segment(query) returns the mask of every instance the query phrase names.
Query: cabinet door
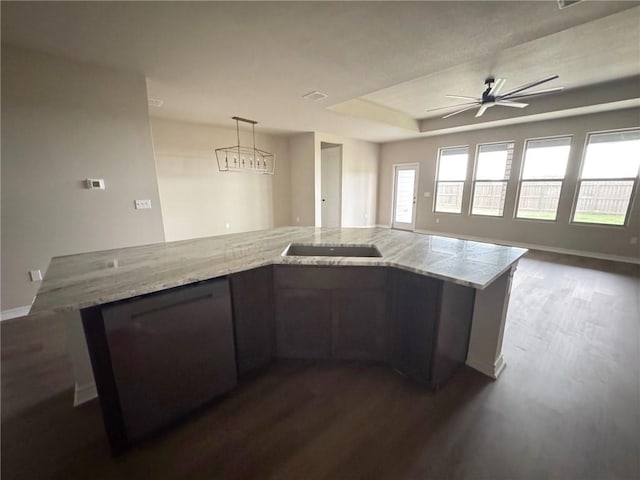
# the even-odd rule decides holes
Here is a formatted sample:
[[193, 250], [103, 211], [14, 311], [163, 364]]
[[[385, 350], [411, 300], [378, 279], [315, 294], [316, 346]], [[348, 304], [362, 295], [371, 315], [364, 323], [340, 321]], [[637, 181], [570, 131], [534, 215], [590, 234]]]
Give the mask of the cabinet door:
[[394, 368], [421, 383], [430, 384], [431, 377], [432, 358], [436, 334], [435, 330], [439, 309], [439, 303], [442, 281], [436, 279], [398, 270], [393, 272], [393, 356], [392, 360]]
[[276, 292], [276, 334], [277, 356], [288, 358], [304, 358], [325, 359], [331, 357], [331, 292], [327, 290], [280, 288]]
[[230, 296], [227, 280], [217, 280], [191, 286], [181, 287], [164, 292], [122, 302], [101, 308], [105, 334], [127, 439], [132, 441], [162, 427], [215, 397], [232, 389], [237, 384]]
[[333, 291], [333, 357], [340, 359], [358, 359], [384, 361], [389, 359], [388, 325], [386, 307], [386, 291], [382, 289], [364, 289], [353, 288]]
[[232, 275], [231, 279], [238, 370], [238, 374], [242, 376], [257, 371], [266, 366], [271, 362], [275, 354], [275, 329], [272, 267], [269, 266]]
[[468, 287], [445, 282], [442, 291], [440, 312], [437, 333], [436, 348], [434, 353], [431, 383], [435, 390], [451, 377], [457, 368], [464, 363], [467, 355], [475, 296], [475, 289]]

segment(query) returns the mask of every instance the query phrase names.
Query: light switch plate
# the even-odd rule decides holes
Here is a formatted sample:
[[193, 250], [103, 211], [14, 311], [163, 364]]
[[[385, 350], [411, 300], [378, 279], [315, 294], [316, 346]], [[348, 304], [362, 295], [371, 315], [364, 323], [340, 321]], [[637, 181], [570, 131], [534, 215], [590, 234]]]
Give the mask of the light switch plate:
[[135, 208], [138, 209], [151, 209], [151, 200], [135, 200]]
[[104, 190], [105, 188], [105, 184], [104, 179], [87, 179], [84, 181], [86, 189], [95, 189]]
[[29, 274], [31, 282], [33, 282], [42, 281], [43, 277], [42, 276], [41, 270], [32, 270], [34, 271], [29, 271]]

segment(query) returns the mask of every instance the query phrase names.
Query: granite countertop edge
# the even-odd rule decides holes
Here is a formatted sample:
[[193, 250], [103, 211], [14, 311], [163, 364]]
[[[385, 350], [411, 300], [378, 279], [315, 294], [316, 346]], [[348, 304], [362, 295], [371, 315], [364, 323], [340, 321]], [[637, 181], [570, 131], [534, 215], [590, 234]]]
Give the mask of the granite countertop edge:
[[[395, 268], [473, 288], [483, 290], [512, 267], [526, 253], [527, 249], [411, 232], [402, 232], [379, 227], [330, 229], [307, 227], [281, 227], [283, 228], [205, 238], [54, 257], [29, 313], [30, 317], [68, 312], [127, 299], [271, 265], [336, 266], [369, 266]], [[286, 257], [281, 255], [290, 243], [344, 245], [377, 245], [383, 257], [335, 257], [313, 256]], [[180, 273], [181, 259], [167, 258], [167, 251], [173, 249], [179, 254], [211, 246], [215, 252], [198, 257], [196, 253], [191, 253], [184, 261], [194, 266], [194, 274]], [[128, 263], [119, 271], [118, 265], [109, 269], [103, 265], [93, 271], [86, 266], [92, 262], [99, 264], [109, 257], [125, 257]], [[279, 237], [263, 248], [244, 253], [252, 236], [255, 242], [275, 234]], [[468, 278], [475, 273], [457, 274], [463, 262], [476, 263], [483, 271], [477, 279]], [[167, 262], [174, 268], [154, 279], [147, 280], [151, 275], [154, 260], [159, 269]], [[482, 262], [482, 249], [489, 256], [509, 255], [491, 264]], [[444, 254], [433, 243], [440, 243], [451, 250]], [[481, 249], [478, 254], [468, 255], [465, 250]], [[142, 279], [135, 283], [129, 278], [137, 275]], [[119, 285], [119, 279], [123, 287], [114, 289], [114, 285]], [[428, 263], [434, 257], [433, 265]]]

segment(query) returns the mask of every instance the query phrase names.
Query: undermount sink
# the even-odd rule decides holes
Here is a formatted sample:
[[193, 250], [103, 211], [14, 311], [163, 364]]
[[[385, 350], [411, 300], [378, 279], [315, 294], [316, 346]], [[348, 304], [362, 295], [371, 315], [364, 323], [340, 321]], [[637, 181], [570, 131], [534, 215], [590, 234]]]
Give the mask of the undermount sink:
[[285, 250], [282, 255], [285, 256], [326, 256], [349, 257], [383, 257], [375, 245], [336, 245], [318, 244], [310, 245], [291, 243]]

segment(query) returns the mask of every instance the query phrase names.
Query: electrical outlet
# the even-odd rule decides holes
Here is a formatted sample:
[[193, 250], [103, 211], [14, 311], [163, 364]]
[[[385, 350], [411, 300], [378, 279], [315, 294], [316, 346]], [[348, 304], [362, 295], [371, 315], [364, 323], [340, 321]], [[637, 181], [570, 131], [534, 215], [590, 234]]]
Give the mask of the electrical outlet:
[[440, 218], [436, 218], [435, 221], [437, 224], [438, 224], [440, 220], [438, 219]]
[[225, 224], [227, 230], [228, 229], [230, 228], [230, 224], [228, 223]]
[[630, 244], [633, 245], [637, 244], [638, 240], [638, 237], [631, 237], [630, 240]]
[[431, 197], [431, 192], [424, 192], [424, 197], [426, 198]]
[[135, 200], [135, 209], [151, 209], [151, 200]]
[[296, 217], [296, 222], [299, 223], [300, 222], [300, 218], [298, 217]]

